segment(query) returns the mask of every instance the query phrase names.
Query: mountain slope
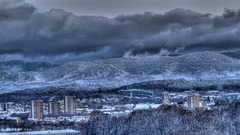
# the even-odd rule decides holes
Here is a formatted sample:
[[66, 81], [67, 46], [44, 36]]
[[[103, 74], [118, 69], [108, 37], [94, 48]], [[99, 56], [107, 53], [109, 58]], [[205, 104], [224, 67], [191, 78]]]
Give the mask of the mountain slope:
[[58, 66], [58, 65], [48, 63], [44, 62], [26, 62], [18, 60], [11, 60], [13, 61], [0, 62], [0, 83], [5, 83], [9, 84], [9, 82], [20, 83], [26, 83], [40, 81], [42, 78], [40, 73], [39, 72], [44, 70]]
[[[2, 85], [0, 89], [4, 89], [5, 91], [13, 91], [17, 89], [22, 89], [32, 87], [60, 86], [65, 85], [77, 85], [78, 89], [93, 89], [113, 87], [119, 87], [123, 85], [157, 80], [180, 79], [192, 80], [197, 79], [215, 80], [234, 79], [240, 79], [240, 60], [214, 52], [200, 52], [179, 56], [160, 56], [156, 55], [154, 56], [136, 57], [120, 58], [92, 61], [80, 61], [72, 62], [59, 66], [40, 71], [28, 72], [19, 72], [7, 74], [0, 78], [0, 82]], [[13, 87], [8, 87], [10, 83]]]
[[58, 66], [58, 65], [48, 63], [44, 62], [26, 62], [19, 60], [11, 60], [13, 61], [0, 62], [0, 71], [3, 72], [19, 72], [36, 71], [41, 71], [46, 69], [51, 68]]

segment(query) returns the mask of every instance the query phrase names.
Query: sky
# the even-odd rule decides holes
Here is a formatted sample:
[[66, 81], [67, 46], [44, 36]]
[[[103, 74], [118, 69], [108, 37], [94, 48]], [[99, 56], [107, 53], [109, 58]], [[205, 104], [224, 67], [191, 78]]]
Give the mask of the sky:
[[0, 58], [2, 61], [15, 60], [15, 59], [29, 61], [44, 61], [54, 63], [64, 63], [79, 60], [93, 60], [120, 57], [125, 57], [143, 55], [168, 55], [176, 53], [184, 53], [204, 51], [234, 51], [240, 49], [240, 10], [236, 8], [240, 7], [240, 0], [234, 0], [163, 0], [123, 0], [119, 1], [109, 0], [16, 0], [0, 0]]
[[72, 12], [77, 15], [94, 15], [101, 16], [114, 17], [121, 14], [133, 14], [147, 12], [163, 13], [173, 9], [180, 8], [192, 9], [192, 10], [204, 13], [222, 14], [224, 8], [234, 9], [238, 9], [240, 6], [240, 0], [25, 0], [32, 4], [36, 7], [44, 11], [54, 8], [61, 9]]

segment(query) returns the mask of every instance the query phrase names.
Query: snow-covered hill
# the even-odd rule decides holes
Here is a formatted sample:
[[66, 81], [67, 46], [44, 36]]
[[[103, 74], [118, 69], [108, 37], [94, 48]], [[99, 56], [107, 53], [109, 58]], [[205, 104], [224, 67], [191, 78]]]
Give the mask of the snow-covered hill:
[[50, 68], [56, 67], [57, 65], [44, 62], [26, 62], [19, 60], [11, 60], [13, 61], [0, 62], [0, 72], [18, 72], [35, 71], [40, 71]]
[[157, 55], [153, 56], [136, 57], [118, 58], [93, 61], [80, 61], [72, 62], [56, 67], [50, 68], [43, 70], [37, 70], [29, 72], [15, 72], [9, 74], [5, 72], [0, 78], [1, 89], [1, 93], [13, 91], [28, 88], [53, 86], [72, 85], [76, 86], [79, 90], [83, 89], [87, 90], [90, 89], [92, 90], [100, 88], [110, 88], [119, 87], [123, 85], [156, 80], [179, 79], [193, 80], [198, 79], [214, 80], [235, 79], [240, 79], [240, 60], [214, 52], [200, 52], [179, 56], [161, 56]]

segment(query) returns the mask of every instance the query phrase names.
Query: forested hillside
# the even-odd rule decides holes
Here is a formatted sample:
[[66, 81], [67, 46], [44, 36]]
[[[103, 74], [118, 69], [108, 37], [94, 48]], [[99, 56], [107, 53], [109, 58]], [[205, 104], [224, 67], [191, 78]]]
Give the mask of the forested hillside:
[[201, 109], [195, 110], [188, 110], [175, 106], [161, 106], [157, 109], [151, 110], [141, 110], [133, 112], [130, 116], [117, 117], [112, 117], [99, 113], [92, 114], [90, 122], [82, 126], [80, 129], [85, 134], [104, 135], [236, 135], [240, 133], [240, 102], [225, 103], [223, 102], [216, 105], [214, 110], [205, 110]]

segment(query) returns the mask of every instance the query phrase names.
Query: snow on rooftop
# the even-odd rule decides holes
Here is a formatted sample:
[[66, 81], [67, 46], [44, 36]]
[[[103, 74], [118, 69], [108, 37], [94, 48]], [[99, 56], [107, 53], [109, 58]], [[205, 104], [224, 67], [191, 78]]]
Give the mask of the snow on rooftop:
[[19, 119], [19, 117], [7, 117], [8, 120], [15, 120]]
[[157, 108], [162, 104], [136, 104], [136, 105], [133, 110], [145, 110], [149, 109], [150, 105], [151, 107], [152, 108]]

